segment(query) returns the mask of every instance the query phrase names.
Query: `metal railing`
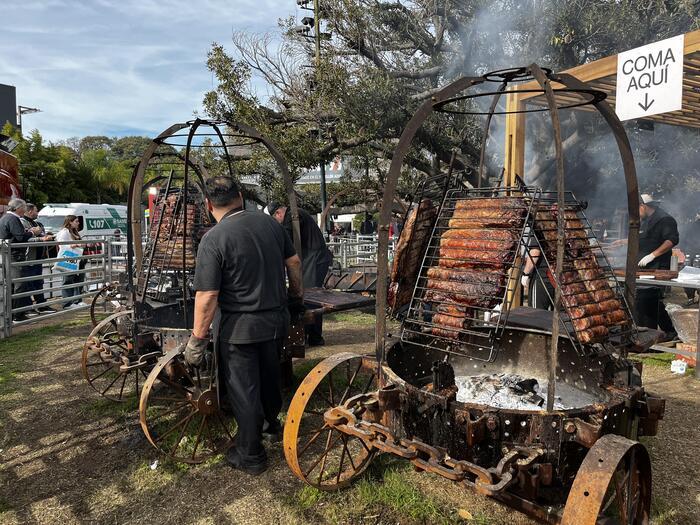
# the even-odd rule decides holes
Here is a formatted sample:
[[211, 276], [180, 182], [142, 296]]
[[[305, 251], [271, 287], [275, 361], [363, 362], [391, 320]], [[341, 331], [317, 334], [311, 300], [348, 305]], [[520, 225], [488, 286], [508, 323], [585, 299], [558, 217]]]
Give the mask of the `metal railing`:
[[[355, 236], [339, 237], [331, 236], [327, 246], [329, 250], [333, 253], [335, 263], [340, 266], [340, 270], [346, 270], [350, 268], [376, 265], [377, 261], [378, 236], [374, 235], [366, 236], [359, 235]], [[390, 261], [393, 260], [393, 255], [396, 239], [390, 239], [389, 254]]]
[[[112, 281], [114, 255], [123, 265], [125, 260], [125, 243], [108, 240], [91, 239], [58, 242], [0, 243], [0, 277], [1, 281], [0, 306], [2, 313], [0, 317], [0, 337], [4, 338], [12, 335], [13, 328], [72, 312], [83, 310], [90, 307], [84, 300], [95, 295], [104, 283]], [[83, 255], [76, 256], [40, 258], [27, 260], [28, 250], [32, 258], [38, 249], [59, 248], [68, 245], [83, 248]], [[63, 270], [56, 264], [67, 260], [78, 268]]]

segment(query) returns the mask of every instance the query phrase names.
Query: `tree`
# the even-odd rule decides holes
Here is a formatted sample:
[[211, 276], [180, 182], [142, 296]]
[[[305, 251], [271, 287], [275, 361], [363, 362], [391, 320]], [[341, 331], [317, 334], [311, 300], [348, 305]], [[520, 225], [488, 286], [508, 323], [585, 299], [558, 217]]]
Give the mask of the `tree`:
[[[457, 0], [321, 0], [325, 30], [333, 36], [323, 43], [321, 63], [314, 69], [307, 67], [314, 49], [310, 42], [294, 32], [292, 19], [280, 21], [281, 45], [273, 35], [233, 34], [234, 56], [216, 43], [209, 52], [207, 65], [219, 81], [215, 89], [205, 95], [205, 108], [212, 117], [237, 119], [261, 129], [279, 143], [295, 174], [318, 164], [320, 160], [344, 153], [375, 159], [390, 159], [398, 137], [420, 103], [430, 97], [437, 89], [463, 74], [474, 75], [494, 69], [533, 62], [559, 70], [698, 27], [698, 3], [685, 0], [650, 0], [644, 3], [631, 0], [479, 0], [468, 2]], [[483, 125], [476, 116], [435, 115], [419, 132], [406, 163], [420, 173], [431, 173], [449, 161], [455, 150], [457, 169], [477, 165]], [[270, 96], [262, 101], [253, 89], [252, 77], [264, 80]], [[491, 165], [491, 174], [496, 176], [501, 166]], [[577, 137], [567, 143], [578, 145]]]

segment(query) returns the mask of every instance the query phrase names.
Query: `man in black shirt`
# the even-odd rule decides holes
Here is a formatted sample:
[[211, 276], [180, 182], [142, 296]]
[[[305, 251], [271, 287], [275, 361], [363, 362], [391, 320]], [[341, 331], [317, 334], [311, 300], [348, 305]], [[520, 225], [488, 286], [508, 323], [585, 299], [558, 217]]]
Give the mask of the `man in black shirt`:
[[[322, 232], [310, 214], [299, 208], [300, 235], [302, 256], [303, 282], [305, 288], [322, 287], [333, 257], [327, 246]], [[293, 238], [291, 213], [288, 208], [276, 202], [271, 202], [265, 209], [265, 213], [275, 218], [284, 228], [291, 240]], [[316, 316], [314, 323], [305, 326], [309, 346], [322, 346], [325, 342], [322, 335], [322, 316]]]
[[[8, 202], [8, 210], [0, 219], [0, 239], [8, 243], [24, 243], [34, 240], [39, 241], [52, 240], [52, 237], [41, 237], [42, 229], [38, 227], [26, 229], [21, 220], [26, 211], [26, 203], [23, 199], [13, 198]], [[26, 276], [25, 266], [12, 266], [11, 278], [12, 282], [12, 293], [20, 293], [29, 291], [28, 283], [24, 282], [15, 284], [14, 280]], [[12, 262], [21, 262], [26, 260], [27, 249], [14, 249], [10, 247], [10, 258]], [[15, 309], [29, 306], [31, 302], [29, 297], [24, 297], [12, 300], [12, 308]], [[27, 319], [25, 311], [13, 314], [13, 321], [23, 321]]]
[[[198, 367], [209, 341], [208, 332], [218, 307], [222, 316], [215, 331], [220, 359], [220, 370], [238, 427], [235, 447], [228, 451], [226, 457], [232, 466], [250, 474], [261, 474], [267, 467], [267, 457], [262, 441], [263, 420], [279, 427], [277, 419], [281, 404], [279, 355], [289, 322], [288, 308], [293, 315], [303, 308], [301, 264], [290, 239], [277, 222], [263, 214], [245, 211], [241, 194], [235, 181], [226, 177], [215, 177], [207, 181], [208, 201], [217, 224], [203, 237], [198, 249], [194, 285], [196, 292], [193, 332], [185, 352], [187, 362]], [[285, 267], [289, 281], [289, 302], [285, 288]]]
[[[670, 269], [672, 249], [679, 241], [679, 235], [676, 220], [659, 207], [659, 202], [654, 200], [650, 194], [641, 194], [639, 210], [641, 221], [639, 233], [639, 256], [638, 267], [648, 269]], [[638, 286], [635, 301], [637, 324], [654, 329], [659, 328], [665, 332], [664, 340], [672, 340], [676, 335], [672, 322], [665, 308], [661, 288], [654, 286]]]
[[[24, 267], [27, 276], [37, 276], [38, 280], [27, 282], [27, 289], [36, 292], [32, 296], [34, 300], [37, 312], [54, 312], [52, 308], [42, 305], [46, 300], [43, 290], [44, 279], [41, 278], [43, 269], [41, 260], [48, 258], [48, 251], [46, 245], [33, 248], [28, 248], [26, 254], [26, 261], [38, 261], [38, 264]], [[40, 235], [45, 237], [45, 230], [43, 224], [37, 221], [38, 213], [37, 207], [33, 204], [27, 202], [25, 215], [20, 219], [27, 230], [38, 226], [41, 230]], [[46, 236], [46, 238], [52, 238], [52, 236]]]

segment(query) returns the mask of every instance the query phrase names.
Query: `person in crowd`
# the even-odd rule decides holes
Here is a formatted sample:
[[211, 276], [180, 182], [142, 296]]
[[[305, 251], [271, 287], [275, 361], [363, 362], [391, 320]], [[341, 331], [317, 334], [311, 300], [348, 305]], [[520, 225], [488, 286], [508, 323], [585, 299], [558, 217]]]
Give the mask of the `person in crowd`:
[[[673, 247], [679, 243], [679, 234], [676, 220], [660, 207], [660, 202], [655, 200], [650, 194], [641, 194], [639, 209], [641, 222], [639, 232], [639, 243], [638, 264], [639, 268], [669, 270]], [[638, 325], [654, 329], [659, 328], [665, 333], [661, 340], [666, 341], [674, 339], [677, 335], [663, 301], [663, 289], [656, 286], [637, 286], [635, 305]], [[615, 245], [626, 244], [626, 240], [616, 241]]]
[[[84, 274], [71, 274], [63, 276], [63, 286], [67, 287], [62, 290], [62, 296], [66, 299], [70, 299], [63, 304], [63, 308], [66, 309], [77, 306], [87, 306], [80, 298], [82, 287], [78, 285], [84, 281]], [[82, 239], [79, 233], [80, 225], [80, 219], [74, 215], [67, 215], [64, 219], [63, 228], [56, 234], [56, 240], [62, 242], [77, 241]], [[82, 244], [68, 244], [66, 245], [60, 245], [57, 257], [64, 257], [66, 250], [80, 248]], [[79, 269], [84, 268], [84, 260], [80, 259]]]
[[365, 212], [365, 216], [363, 221], [360, 226], [360, 235], [373, 235], [376, 231], [376, 224], [373, 219], [371, 214], [369, 212]]
[[[29, 242], [33, 239], [44, 241], [52, 240], [46, 236], [42, 237], [40, 227], [26, 229], [21, 220], [26, 211], [26, 202], [18, 198], [12, 198], [8, 203], [6, 212], [0, 219], [0, 240], [10, 244]], [[11, 271], [11, 294], [30, 291], [26, 282], [15, 283], [15, 279], [27, 276], [23, 266], [12, 266]], [[26, 261], [26, 249], [10, 248], [10, 259], [12, 263]], [[29, 297], [12, 299], [12, 310], [31, 305], [31, 301]], [[19, 322], [27, 319], [27, 315], [24, 311], [12, 314], [13, 321]]]
[[[313, 218], [305, 211], [299, 208], [299, 220], [302, 257], [303, 278], [304, 288], [322, 287], [329, 268], [333, 259], [332, 253], [328, 250], [323, 234]], [[290, 239], [293, 239], [291, 214], [288, 208], [277, 202], [272, 202], [263, 210], [266, 214], [275, 218], [285, 229]], [[321, 346], [325, 344], [322, 332], [322, 316], [316, 316], [313, 323], [305, 326], [307, 341], [309, 346]]]
[[[267, 433], [278, 434], [282, 428], [277, 418], [282, 405], [280, 381], [280, 356], [290, 318], [303, 314], [303, 290], [300, 260], [289, 237], [275, 220], [262, 214], [244, 210], [242, 196], [236, 181], [227, 177], [214, 177], [207, 181], [207, 200], [217, 224], [204, 235], [198, 248], [194, 284], [196, 290], [193, 329], [184, 353], [185, 360], [192, 366], [201, 366], [210, 342], [210, 327], [218, 308], [221, 316], [213, 328], [225, 389], [238, 425], [235, 446], [227, 451], [226, 458], [231, 466], [249, 474], [258, 475], [267, 469], [267, 455], [262, 442], [263, 425], [267, 422]], [[290, 288], [285, 291], [285, 268]]]
[[[41, 313], [46, 312], [53, 312], [53, 309], [43, 304], [47, 301], [43, 292], [44, 281], [41, 277], [43, 270], [42, 260], [48, 258], [48, 250], [46, 246], [39, 246], [27, 249], [26, 258], [27, 261], [37, 261], [37, 264], [24, 267], [24, 270], [27, 276], [36, 276], [40, 278], [26, 283], [27, 289], [35, 292], [32, 296], [37, 312]], [[34, 237], [33, 240], [37, 240], [41, 238], [53, 240], [53, 236], [46, 235], [43, 224], [37, 221], [38, 213], [38, 208], [33, 204], [27, 203], [25, 213], [21, 220], [26, 230], [38, 227], [40, 231], [39, 237]]]

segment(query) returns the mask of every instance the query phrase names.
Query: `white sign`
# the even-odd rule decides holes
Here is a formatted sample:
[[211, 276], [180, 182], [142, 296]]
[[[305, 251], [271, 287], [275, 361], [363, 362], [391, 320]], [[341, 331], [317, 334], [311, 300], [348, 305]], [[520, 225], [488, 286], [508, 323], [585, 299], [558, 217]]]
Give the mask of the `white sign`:
[[682, 109], [683, 82], [684, 34], [618, 54], [616, 93], [616, 112], [620, 120], [629, 120]]

